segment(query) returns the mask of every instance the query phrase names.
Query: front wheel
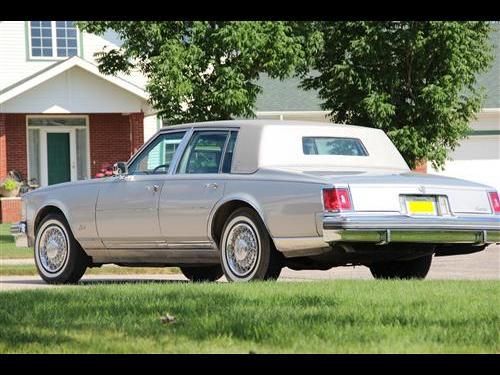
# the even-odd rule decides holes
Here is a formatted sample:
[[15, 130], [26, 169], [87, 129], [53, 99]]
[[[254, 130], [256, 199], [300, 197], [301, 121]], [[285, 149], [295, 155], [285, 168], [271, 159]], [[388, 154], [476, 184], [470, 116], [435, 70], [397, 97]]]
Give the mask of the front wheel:
[[272, 280], [278, 278], [282, 268], [282, 254], [276, 250], [268, 233], [259, 215], [251, 209], [247, 208], [240, 208], [233, 212], [226, 221], [222, 232], [221, 247], [220, 245], [221, 253], [222, 267], [225, 275], [228, 281], [239, 282], [258, 280]]
[[185, 277], [194, 282], [212, 282], [217, 280], [222, 277], [223, 273], [222, 269], [220, 265], [215, 265], [211, 266], [192, 266], [180, 267], [181, 271]]
[[89, 263], [89, 259], [73, 236], [70, 228], [64, 216], [60, 214], [48, 214], [42, 221], [36, 233], [35, 240], [35, 264], [39, 274], [44, 281], [51, 284], [57, 284], [76, 283], [84, 274]]
[[429, 271], [432, 261], [432, 254], [410, 260], [386, 262], [377, 263], [370, 266], [370, 270], [373, 276], [377, 279], [424, 279]]

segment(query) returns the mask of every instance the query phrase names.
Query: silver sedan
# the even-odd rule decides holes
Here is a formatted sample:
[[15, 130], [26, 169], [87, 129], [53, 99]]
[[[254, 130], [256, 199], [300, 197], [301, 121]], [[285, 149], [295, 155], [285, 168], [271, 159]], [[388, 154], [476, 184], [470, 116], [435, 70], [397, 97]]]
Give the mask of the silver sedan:
[[425, 278], [434, 257], [477, 252], [500, 240], [500, 202], [497, 192], [491, 187], [468, 181], [412, 172], [388, 137], [381, 130], [356, 126], [284, 121], [222, 121], [173, 126], [160, 130], [127, 162], [117, 162], [113, 177], [60, 184], [38, 189], [23, 196], [23, 220], [11, 228], [15, 234], [26, 236], [29, 245], [34, 247], [35, 260], [40, 276], [48, 283], [76, 283], [88, 268], [110, 263], [126, 266], [179, 266], [184, 274], [193, 281], [214, 281], [224, 274], [229, 281], [276, 279], [284, 266], [294, 269], [327, 269], [338, 266], [366, 265], [376, 278]]

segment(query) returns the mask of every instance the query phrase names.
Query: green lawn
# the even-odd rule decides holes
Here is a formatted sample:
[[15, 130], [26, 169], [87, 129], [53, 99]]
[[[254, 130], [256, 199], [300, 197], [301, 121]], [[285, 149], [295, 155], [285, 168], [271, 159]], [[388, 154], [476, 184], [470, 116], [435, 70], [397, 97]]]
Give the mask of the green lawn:
[[29, 248], [18, 248], [15, 246], [14, 237], [10, 233], [10, 228], [11, 224], [0, 224], [0, 258], [6, 259], [13, 258], [32, 258], [33, 256], [32, 250]]
[[[500, 283], [496, 281], [419, 281], [344, 280], [339, 281], [232, 284], [227, 283], [197, 284], [177, 282], [86, 284], [73, 287], [0, 293], [0, 352], [34, 352], [163, 353], [239, 352], [274, 353], [379, 353], [500, 353]], [[168, 313], [177, 319], [173, 324], [162, 323], [160, 317]]]

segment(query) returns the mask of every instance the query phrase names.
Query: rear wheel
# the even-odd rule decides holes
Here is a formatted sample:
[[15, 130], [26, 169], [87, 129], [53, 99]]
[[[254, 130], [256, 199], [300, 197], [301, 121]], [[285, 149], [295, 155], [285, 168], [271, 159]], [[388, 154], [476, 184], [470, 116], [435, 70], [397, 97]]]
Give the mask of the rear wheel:
[[76, 283], [84, 274], [89, 263], [89, 259], [73, 236], [72, 232], [64, 216], [60, 214], [48, 214], [42, 221], [36, 233], [35, 240], [35, 262], [38, 272], [42, 279], [48, 283], [55, 284]]
[[222, 267], [225, 275], [228, 281], [240, 282], [258, 280], [272, 280], [278, 278], [282, 268], [282, 254], [276, 250], [268, 233], [259, 215], [251, 209], [246, 207], [235, 210], [229, 217], [226, 222], [222, 231], [221, 250]]
[[410, 260], [386, 262], [377, 263], [370, 266], [370, 270], [373, 276], [377, 279], [424, 279], [429, 271], [432, 261], [432, 254]]
[[211, 266], [192, 266], [180, 267], [181, 271], [185, 277], [194, 282], [212, 282], [217, 280], [222, 277], [223, 273], [222, 269], [220, 265], [215, 265]]

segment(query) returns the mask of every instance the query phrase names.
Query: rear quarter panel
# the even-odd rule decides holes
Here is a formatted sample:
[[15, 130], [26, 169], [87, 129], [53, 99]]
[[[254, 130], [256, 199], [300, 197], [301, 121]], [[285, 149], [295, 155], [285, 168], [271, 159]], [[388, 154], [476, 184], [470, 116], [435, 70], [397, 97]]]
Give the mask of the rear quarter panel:
[[321, 183], [273, 178], [264, 178], [257, 175], [246, 175], [228, 176], [222, 203], [237, 199], [245, 201], [254, 207], [261, 216], [269, 232], [272, 237], [304, 237], [319, 236], [316, 224], [316, 214], [322, 212], [321, 188], [326, 185]]

